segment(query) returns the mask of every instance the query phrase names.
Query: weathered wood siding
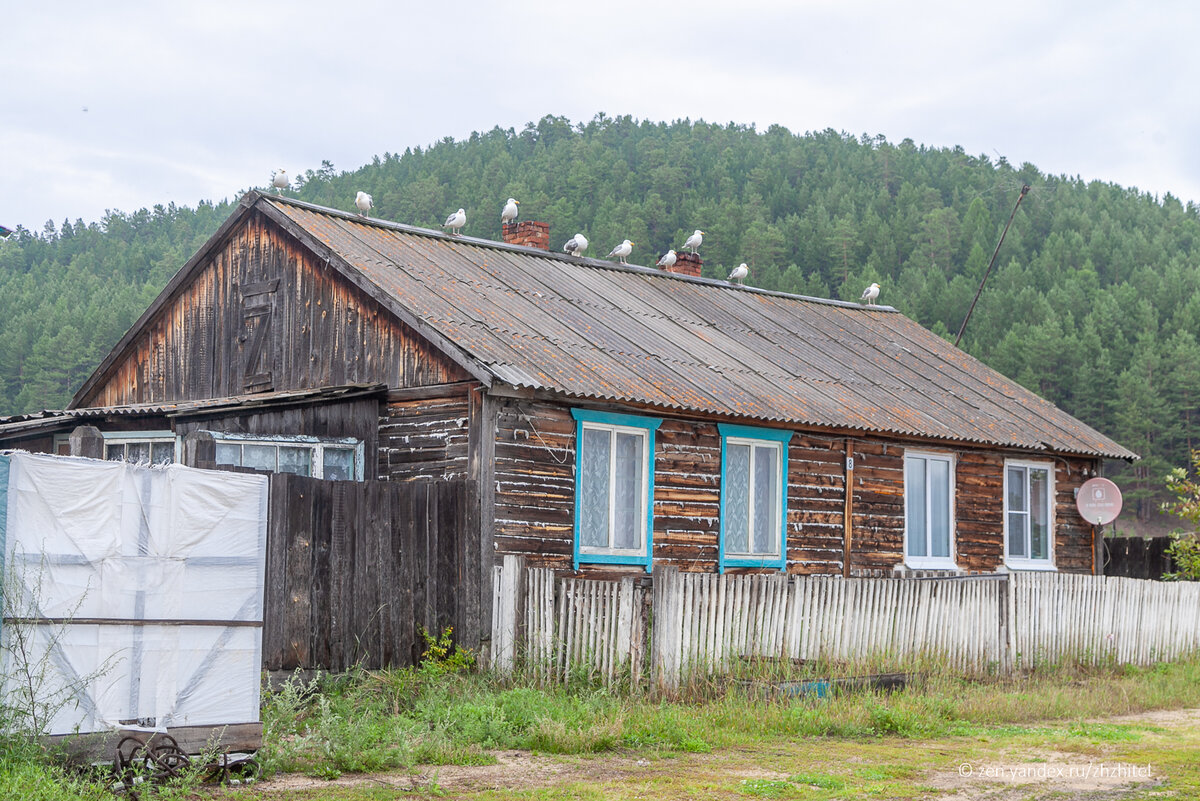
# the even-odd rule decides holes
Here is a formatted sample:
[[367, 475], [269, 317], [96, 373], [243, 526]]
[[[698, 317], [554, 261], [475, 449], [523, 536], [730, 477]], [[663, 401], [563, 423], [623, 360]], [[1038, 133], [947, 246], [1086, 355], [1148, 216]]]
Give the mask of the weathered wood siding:
[[482, 594], [491, 595], [491, 586], [480, 587], [478, 530], [470, 525], [476, 489], [471, 481], [409, 483], [325, 481], [282, 473], [271, 475], [271, 483], [264, 612], [263, 665], [272, 670], [315, 668], [334, 671], [414, 664], [424, 648], [420, 629], [436, 634], [452, 626], [457, 643], [477, 650], [485, 633]]
[[380, 478], [401, 481], [424, 479], [447, 480], [467, 477], [470, 412], [469, 394], [473, 385], [455, 384], [442, 388], [435, 394], [422, 393], [422, 397], [411, 399], [391, 398], [382, 409], [378, 422], [379, 432], [378, 471]]
[[[496, 553], [525, 556], [531, 566], [572, 569], [574, 507], [575, 423], [567, 406], [532, 400], [504, 400], [500, 405], [495, 457]], [[719, 535], [720, 437], [715, 422], [665, 418], [656, 434], [654, 505], [654, 565], [672, 565], [689, 572], [715, 571]], [[787, 572], [797, 574], [842, 574], [845, 549], [846, 438], [797, 432], [789, 445], [787, 549]], [[892, 576], [903, 567], [905, 442], [858, 437], [849, 442], [854, 459], [850, 575], [864, 577]], [[949, 449], [920, 445], [918, 451], [951, 454], [955, 461], [955, 551], [958, 568], [973, 573], [993, 572], [1003, 565], [1003, 507], [1004, 453], [979, 449]], [[1083, 481], [1082, 469], [1090, 460], [1057, 460], [1055, 565], [1063, 571], [1091, 572], [1091, 533], [1074, 508], [1074, 490]], [[639, 567], [581, 564], [581, 572], [592, 578], [645, 572]]]
[[[332, 401], [250, 412], [224, 411], [220, 414], [209, 417], [192, 417], [175, 421], [174, 430], [180, 436], [186, 437], [189, 433], [199, 430], [272, 436], [299, 435], [326, 438], [339, 438], [352, 437], [364, 442], [365, 478], [372, 478], [373, 456], [376, 450], [377, 424], [381, 402], [375, 398], [358, 398], [344, 401]], [[138, 430], [153, 430], [150, 426], [142, 425]]]
[[368, 297], [336, 276], [334, 271], [257, 212], [246, 218], [196, 272], [194, 278], [166, 303], [79, 406], [98, 406], [233, 396], [258, 391], [309, 388], [356, 383], [385, 383], [391, 386], [417, 386], [465, 380], [466, 374]]

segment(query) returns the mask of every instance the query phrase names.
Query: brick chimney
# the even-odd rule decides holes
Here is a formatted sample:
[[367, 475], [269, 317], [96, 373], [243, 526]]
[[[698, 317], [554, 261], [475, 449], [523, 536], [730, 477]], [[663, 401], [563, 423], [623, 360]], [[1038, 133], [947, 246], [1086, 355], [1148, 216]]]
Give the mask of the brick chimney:
[[503, 241], [509, 244], [533, 247], [549, 251], [550, 245], [549, 224], [535, 221], [521, 221], [514, 223], [506, 223], [502, 225]]
[[676, 252], [677, 259], [675, 264], [665, 270], [665, 271], [695, 277], [701, 277], [702, 261], [698, 254], [694, 254], [689, 252]]

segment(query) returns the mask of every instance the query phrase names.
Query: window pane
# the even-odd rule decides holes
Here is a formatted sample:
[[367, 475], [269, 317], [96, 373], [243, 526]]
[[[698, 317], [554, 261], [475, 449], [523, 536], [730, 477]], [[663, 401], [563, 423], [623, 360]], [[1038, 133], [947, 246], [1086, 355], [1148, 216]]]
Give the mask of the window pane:
[[174, 443], [168, 442], [155, 442], [151, 444], [151, 462], [158, 465], [171, 464], [174, 460]]
[[311, 476], [312, 449], [307, 447], [285, 446], [278, 447], [279, 472], [291, 473], [306, 476]]
[[929, 471], [930, 507], [929, 511], [930, 529], [930, 543], [931, 557], [950, 557], [950, 496], [949, 463], [941, 460], [928, 460]]
[[127, 461], [135, 463], [149, 463], [150, 459], [150, 442], [127, 442], [125, 457]]
[[323, 461], [323, 475], [326, 480], [355, 480], [355, 467], [354, 463], [355, 451], [349, 448], [337, 448], [325, 447]]
[[580, 534], [582, 547], [608, 548], [609, 514], [609, 495], [611, 440], [611, 431], [584, 428], [582, 448], [580, 485], [581, 489]]
[[725, 529], [726, 539], [725, 548], [727, 554], [749, 554], [749, 538], [748, 534], [749, 514], [749, 470], [750, 450], [748, 445], [726, 444], [726, 486], [722, 489], [725, 493]]
[[1009, 555], [1015, 557], [1027, 557], [1025, 544], [1026, 540], [1026, 526], [1028, 522], [1028, 515], [1023, 512], [1009, 512], [1008, 520], [1009, 539], [1008, 543]]
[[125, 447], [124, 443], [110, 444], [105, 443], [105, 459], [115, 461], [123, 460], [125, 457]]
[[220, 464], [236, 466], [241, 466], [241, 445], [236, 443], [218, 442], [216, 445], [216, 463]]
[[774, 524], [777, 514], [777, 488], [776, 484], [777, 462], [777, 452], [773, 447], [755, 447], [754, 452], [754, 491], [755, 507], [754, 540], [753, 553], [764, 554], [776, 553]]
[[276, 471], [276, 445], [243, 444], [243, 466], [265, 471]]
[[1048, 471], [1043, 469], [1029, 469], [1031, 511], [1030, 533], [1031, 559], [1048, 559], [1049, 554], [1049, 481]]
[[926, 498], [926, 460], [919, 458], [906, 458], [905, 490], [906, 496], [908, 545], [909, 556], [922, 557], [927, 555], [926, 540], [927, 535]]
[[618, 432], [616, 436], [616, 458], [614, 482], [616, 490], [614, 502], [615, 523], [613, 547], [621, 549], [636, 549], [641, 547], [645, 521], [641, 503], [644, 463], [643, 448], [644, 438], [640, 435]]
[[1025, 469], [1020, 467], [1009, 467], [1007, 471], [1007, 502], [1009, 511], [1028, 511], [1027, 501], [1025, 495]]

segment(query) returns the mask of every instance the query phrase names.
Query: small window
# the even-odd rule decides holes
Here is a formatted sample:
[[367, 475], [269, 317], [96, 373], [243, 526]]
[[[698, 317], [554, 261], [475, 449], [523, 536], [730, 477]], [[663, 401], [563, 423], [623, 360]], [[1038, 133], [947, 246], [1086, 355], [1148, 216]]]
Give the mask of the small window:
[[954, 465], [951, 456], [909, 452], [905, 457], [905, 563], [912, 568], [954, 569], [953, 530]]
[[125, 461], [133, 463], [163, 465], [177, 462], [176, 438], [170, 431], [157, 431], [155, 432], [103, 432], [104, 444], [104, 459], [112, 461]]
[[582, 562], [600, 562], [642, 564], [650, 571], [652, 550], [653, 462], [655, 432], [661, 421], [657, 419], [573, 409], [572, 413], [577, 422], [575, 530], [575, 568]]
[[246, 467], [266, 472], [279, 472], [333, 480], [363, 480], [363, 444], [357, 440], [343, 439], [328, 441], [310, 437], [269, 437], [211, 432], [216, 442], [216, 460], [218, 464]]
[[1006, 565], [1020, 569], [1053, 569], [1052, 546], [1053, 518], [1053, 465], [1048, 463], [1008, 461], [1005, 465], [1005, 525]]
[[771, 567], [783, 569], [786, 563], [786, 502], [787, 442], [791, 440], [792, 432], [719, 424], [722, 441], [719, 571], [729, 566]]

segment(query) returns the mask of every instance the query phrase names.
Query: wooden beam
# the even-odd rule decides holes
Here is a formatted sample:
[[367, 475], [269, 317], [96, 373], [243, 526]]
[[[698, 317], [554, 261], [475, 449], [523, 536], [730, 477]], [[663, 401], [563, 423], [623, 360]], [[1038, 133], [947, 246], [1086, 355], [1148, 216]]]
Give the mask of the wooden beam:
[[[188, 755], [204, 753], [214, 748], [219, 752], [252, 752], [261, 747], [263, 723], [257, 722], [224, 725], [168, 727], [167, 734], [174, 738], [182, 751]], [[61, 749], [72, 761], [86, 763], [99, 760], [112, 760], [118, 743], [126, 736], [136, 736], [144, 740], [157, 735], [143, 731], [119, 729], [113, 731], [65, 735], [53, 735], [42, 738], [43, 742], [56, 750]]]
[[843, 576], [849, 578], [851, 574], [852, 542], [853, 536], [853, 496], [854, 462], [853, 440], [848, 438], [845, 441], [845, 460], [844, 525], [844, 545]]

